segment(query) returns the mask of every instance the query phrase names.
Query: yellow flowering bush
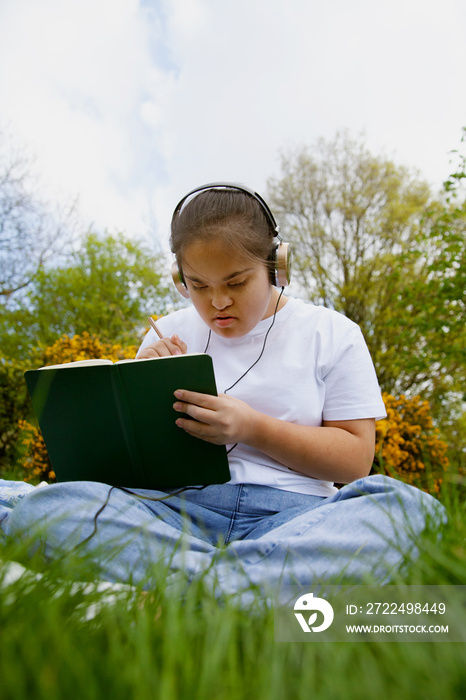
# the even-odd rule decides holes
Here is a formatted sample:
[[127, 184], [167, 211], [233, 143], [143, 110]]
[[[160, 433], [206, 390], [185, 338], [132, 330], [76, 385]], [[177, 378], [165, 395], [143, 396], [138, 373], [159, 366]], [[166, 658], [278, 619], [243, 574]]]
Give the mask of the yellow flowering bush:
[[119, 344], [113, 344], [101, 342], [97, 336], [84, 332], [80, 335], [76, 335], [72, 337], [65, 335], [60, 338], [51, 346], [46, 349], [44, 355], [44, 365], [60, 364], [64, 363], [89, 359], [109, 359], [115, 362], [119, 360], [134, 358], [137, 350], [136, 346], [123, 347]]
[[50, 482], [55, 480], [55, 474], [52, 468], [47, 451], [40, 429], [25, 420], [19, 420], [20, 438], [20, 442], [24, 449], [24, 454], [21, 465], [26, 471], [28, 475], [23, 480], [27, 482], [37, 479], [41, 481], [45, 480]]
[[[123, 347], [119, 344], [102, 343], [95, 335], [85, 333], [71, 337], [65, 335], [60, 338], [51, 346], [44, 351], [44, 366], [89, 359], [109, 359], [115, 362], [119, 360], [134, 358], [137, 350], [136, 346]], [[26, 471], [27, 475], [24, 480], [29, 481], [38, 479], [42, 480], [53, 481], [55, 477], [40, 429], [24, 420], [19, 422], [20, 434], [20, 441], [25, 451], [20, 464]]]
[[403, 395], [397, 398], [384, 392], [383, 397], [388, 417], [376, 423], [376, 446], [373, 472], [386, 474], [400, 479], [409, 484], [416, 485], [429, 492], [438, 493], [442, 482], [442, 477], [449, 466], [446, 443], [440, 439], [438, 429], [434, 426], [428, 401], [422, 401], [419, 395], [409, 398]]

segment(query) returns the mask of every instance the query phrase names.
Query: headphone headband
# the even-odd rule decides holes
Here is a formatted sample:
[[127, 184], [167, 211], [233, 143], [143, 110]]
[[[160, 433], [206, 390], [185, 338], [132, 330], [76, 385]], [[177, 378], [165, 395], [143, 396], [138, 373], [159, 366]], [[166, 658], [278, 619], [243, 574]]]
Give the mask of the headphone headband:
[[243, 192], [256, 200], [261, 207], [273, 232], [274, 236], [279, 237], [279, 227], [269, 207], [263, 198], [255, 191], [241, 184], [229, 182], [216, 182], [203, 185], [196, 188], [187, 193], [180, 201], [175, 208], [172, 218], [172, 222], [176, 215], [180, 213], [184, 204], [189, 197], [199, 192], [211, 189], [231, 189]]

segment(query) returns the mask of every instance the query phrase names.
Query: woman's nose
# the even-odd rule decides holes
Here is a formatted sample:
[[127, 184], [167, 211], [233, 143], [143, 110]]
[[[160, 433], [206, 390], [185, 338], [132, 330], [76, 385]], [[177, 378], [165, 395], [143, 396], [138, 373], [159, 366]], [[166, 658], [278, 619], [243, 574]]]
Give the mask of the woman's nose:
[[212, 299], [211, 302], [214, 308], [218, 310], [222, 310], [232, 304], [231, 298], [228, 294], [222, 291], [215, 292], [215, 290], [212, 295]]

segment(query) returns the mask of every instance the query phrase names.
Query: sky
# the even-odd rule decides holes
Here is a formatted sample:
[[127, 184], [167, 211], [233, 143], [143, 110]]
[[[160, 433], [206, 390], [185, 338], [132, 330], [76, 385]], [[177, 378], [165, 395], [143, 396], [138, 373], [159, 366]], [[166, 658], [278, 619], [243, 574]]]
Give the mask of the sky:
[[264, 195], [268, 178], [280, 176], [280, 153], [302, 145], [311, 145], [317, 138], [333, 139], [337, 132], [346, 128], [354, 137], [362, 137], [373, 153], [393, 158], [396, 163], [416, 169], [436, 189], [450, 172], [450, 152], [459, 146], [462, 127], [466, 125], [466, 3], [462, 0], [187, 0], [0, 0], [0, 127], [31, 158], [47, 196], [58, 201], [78, 198], [82, 222], [98, 231], [122, 231], [132, 237], [149, 236], [165, 248], [171, 214], [179, 199], [189, 190], [203, 183], [222, 180], [243, 182]]

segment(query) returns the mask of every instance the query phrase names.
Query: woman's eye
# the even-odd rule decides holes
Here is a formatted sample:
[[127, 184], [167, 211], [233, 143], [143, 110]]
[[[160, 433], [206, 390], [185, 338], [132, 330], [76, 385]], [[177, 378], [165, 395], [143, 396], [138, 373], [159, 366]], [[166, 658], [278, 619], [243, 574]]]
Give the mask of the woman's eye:
[[239, 282], [229, 283], [229, 286], [232, 287], [240, 287], [246, 285], [246, 280]]

